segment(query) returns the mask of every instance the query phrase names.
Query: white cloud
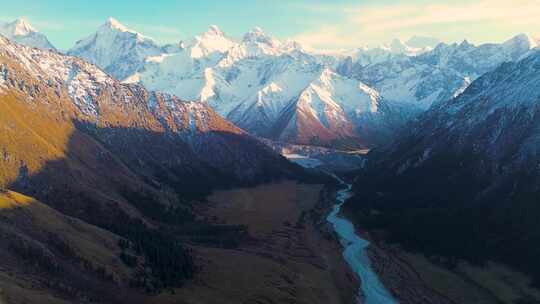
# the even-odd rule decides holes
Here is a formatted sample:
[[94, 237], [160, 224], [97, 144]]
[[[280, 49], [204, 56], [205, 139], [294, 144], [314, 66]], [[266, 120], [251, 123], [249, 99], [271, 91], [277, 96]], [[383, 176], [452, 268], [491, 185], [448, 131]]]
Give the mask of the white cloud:
[[516, 23], [517, 22], [524, 24], [531, 23], [536, 23], [540, 24], [538, 16], [540, 15], [540, 6], [537, 0], [482, 0], [475, 3], [445, 4], [411, 5], [390, 5], [374, 7], [360, 7], [346, 10], [350, 22], [359, 26], [366, 31], [384, 31], [423, 26], [431, 26], [439, 24], [453, 24], [461, 22], [481, 22], [490, 21]]
[[159, 34], [170, 35], [180, 35], [181, 33], [176, 27], [172, 27], [163, 25], [143, 24], [137, 24], [136, 27], [139, 28], [143, 29], [146, 31], [154, 32]]
[[143, 29], [143, 34], [147, 34], [151, 37], [162, 43], [169, 43], [176, 42], [180, 41], [183, 34], [178, 28], [164, 25], [146, 24], [134, 24], [134, 27], [137, 28]]
[[[507, 35], [510, 30], [516, 33], [535, 31], [531, 34], [540, 34], [540, 5], [538, 0], [478, 0], [476, 1], [446, 1], [433, 4], [425, 3], [346, 6], [340, 7], [340, 13], [343, 18], [332, 25], [323, 25], [314, 30], [299, 34], [295, 38], [300, 42], [314, 47], [332, 45], [336, 47], [352, 47], [362, 45], [361, 41], [370, 44], [378, 44], [396, 37], [407, 38], [412, 35], [429, 35], [448, 40], [454, 40], [466, 38], [483, 42], [482, 39], [492, 39], [498, 35]], [[319, 5], [306, 8], [313, 12], [335, 11], [336, 6]]]
[[34, 18], [33, 18], [26, 16], [0, 16], [0, 23], [12, 22], [14, 20], [22, 18], [28, 21], [32, 26], [38, 30], [44, 29], [45, 30], [62, 30], [66, 28], [65, 25], [58, 22], [45, 21]]
[[292, 39], [310, 47], [324, 47], [329, 45], [333, 45], [341, 47], [349, 47], [354, 42], [349, 35], [343, 33], [338, 27], [332, 26], [324, 26], [314, 31], [309, 32], [305, 32], [295, 36]]

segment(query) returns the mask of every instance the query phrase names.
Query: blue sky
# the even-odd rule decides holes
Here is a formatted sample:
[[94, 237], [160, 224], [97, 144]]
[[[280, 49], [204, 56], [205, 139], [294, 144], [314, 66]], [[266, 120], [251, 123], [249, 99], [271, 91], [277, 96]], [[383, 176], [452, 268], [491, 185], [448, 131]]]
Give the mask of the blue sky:
[[313, 0], [255, 0], [243, 1], [239, 0], [217, 1], [200, 0], [196, 1], [160, 0], [149, 1], [107, 0], [25, 0], [9, 1], [5, 0], [0, 13], [0, 21], [10, 21], [19, 17], [24, 17], [39, 30], [47, 35], [58, 48], [69, 48], [77, 40], [90, 34], [111, 15], [127, 26], [161, 42], [175, 42], [203, 32], [212, 24], [217, 24], [228, 36], [239, 37], [254, 26], [260, 26], [267, 32], [279, 38], [292, 38], [310, 46], [325, 48], [346, 48], [384, 43], [395, 37], [405, 39], [415, 34], [436, 37], [448, 42], [460, 41], [465, 38], [476, 43], [502, 41], [518, 33], [525, 32], [540, 37], [540, 6], [537, 0], [439, 0], [435, 1], [419, 0], [335, 0], [331, 1]]

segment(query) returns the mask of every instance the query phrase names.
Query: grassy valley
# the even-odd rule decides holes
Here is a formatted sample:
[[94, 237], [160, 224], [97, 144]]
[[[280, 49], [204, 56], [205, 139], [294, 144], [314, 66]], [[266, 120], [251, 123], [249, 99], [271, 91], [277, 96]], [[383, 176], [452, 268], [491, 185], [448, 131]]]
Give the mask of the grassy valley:
[[232, 225], [244, 227], [245, 235], [239, 240], [237, 248], [212, 248], [197, 246], [192, 247], [197, 257], [196, 264], [202, 268], [190, 283], [172, 293], [158, 296], [154, 301], [161, 303], [249, 303], [353, 303], [357, 290], [358, 282], [341, 257], [341, 247], [326, 224], [324, 218], [332, 204], [332, 193], [318, 185], [308, 185], [290, 181], [263, 185], [253, 188], [246, 188], [215, 192], [200, 206], [202, 214], [217, 225]]

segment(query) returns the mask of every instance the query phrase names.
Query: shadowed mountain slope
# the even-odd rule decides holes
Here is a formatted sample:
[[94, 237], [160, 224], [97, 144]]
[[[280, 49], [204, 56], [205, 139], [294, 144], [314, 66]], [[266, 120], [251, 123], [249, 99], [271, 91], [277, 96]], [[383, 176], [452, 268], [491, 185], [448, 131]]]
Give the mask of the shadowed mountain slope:
[[357, 179], [354, 188], [356, 195], [348, 205], [358, 221], [367, 227], [387, 229], [394, 239], [411, 249], [420, 250], [430, 255], [441, 255], [449, 257], [450, 265], [463, 258], [479, 263], [492, 259], [503, 261], [533, 276], [537, 285], [540, 281], [540, 264], [537, 257], [540, 253], [540, 230], [538, 225], [540, 186], [538, 142], [540, 121], [540, 54], [538, 52], [516, 63], [506, 63], [472, 83], [464, 93], [429, 110], [407, 128], [394, 143], [370, 153], [367, 168]]
[[[285, 159], [204, 105], [182, 101], [171, 95], [146, 91], [142, 86], [121, 84], [94, 66], [76, 58], [22, 46], [0, 37], [0, 185], [2, 200], [11, 207], [0, 211], [4, 234], [0, 276], [11, 274], [10, 280], [0, 281], [0, 287], [9, 299], [14, 296], [21, 302], [27, 296], [42, 295], [53, 303], [65, 301], [114, 303], [141, 302], [151, 294], [167, 288], [181, 286], [196, 270], [189, 248], [190, 243], [213, 247], [233, 246], [246, 235], [243, 227], [209, 224], [198, 219], [194, 208], [195, 200], [217, 189], [284, 179], [321, 181]], [[31, 202], [25, 206], [17, 201]]]

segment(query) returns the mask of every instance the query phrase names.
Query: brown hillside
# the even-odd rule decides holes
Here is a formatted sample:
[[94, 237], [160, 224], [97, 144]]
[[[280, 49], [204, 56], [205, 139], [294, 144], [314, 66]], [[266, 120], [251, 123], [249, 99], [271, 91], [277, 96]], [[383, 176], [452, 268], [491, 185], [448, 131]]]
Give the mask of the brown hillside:
[[197, 271], [189, 247], [194, 244], [214, 247], [229, 246], [245, 232], [238, 225], [217, 225], [200, 220], [194, 209], [194, 200], [215, 189], [243, 185], [249, 185], [284, 178], [305, 178], [304, 172], [202, 104], [181, 101], [174, 96], [148, 91], [140, 86], [124, 85], [82, 60], [57, 53], [24, 47], [0, 37], [0, 181], [4, 209], [0, 210], [5, 233], [0, 260], [0, 299], [32, 303], [43, 296], [53, 303], [61, 303], [63, 299], [79, 302], [125, 303], [127, 295], [133, 296], [133, 304], [149, 295], [182, 286]]

